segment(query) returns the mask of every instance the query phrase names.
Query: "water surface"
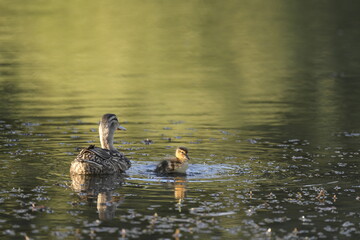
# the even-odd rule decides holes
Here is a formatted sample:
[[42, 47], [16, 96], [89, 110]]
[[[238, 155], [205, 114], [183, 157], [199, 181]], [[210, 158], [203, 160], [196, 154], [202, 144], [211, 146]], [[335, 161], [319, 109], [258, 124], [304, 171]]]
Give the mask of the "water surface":
[[[105, 3], [40, 1], [0, 1], [0, 239], [175, 239], [289, 239], [356, 238], [360, 236], [360, 217], [357, 206], [360, 199], [359, 162], [360, 42], [358, 3], [353, 1], [190, 1], [109, 1]], [[98, 143], [97, 123], [103, 113], [115, 113], [128, 131], [116, 133], [116, 146], [130, 158], [133, 164], [126, 176], [96, 177], [69, 177], [69, 164], [82, 147]], [[191, 163], [186, 177], [158, 177], [152, 172], [157, 162], [173, 154], [177, 146], [187, 146], [190, 151]], [[146, 139], [152, 140], [152, 144], [146, 144]]]

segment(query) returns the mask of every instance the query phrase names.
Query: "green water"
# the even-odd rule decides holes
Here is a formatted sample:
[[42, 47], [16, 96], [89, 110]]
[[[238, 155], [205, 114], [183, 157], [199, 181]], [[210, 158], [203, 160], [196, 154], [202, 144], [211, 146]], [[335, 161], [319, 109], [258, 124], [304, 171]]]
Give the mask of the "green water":
[[[360, 104], [360, 2], [347, 0], [301, 1], [290, 0], [256, 1], [107, 1], [103, 2], [75, 1], [0, 1], [0, 239], [179, 239], [287, 239], [358, 238], [360, 234], [360, 216], [358, 209], [360, 194], [359, 170]], [[132, 160], [133, 165], [126, 176], [101, 178], [69, 178], [69, 166], [81, 147], [98, 143], [97, 123], [104, 113], [115, 113], [127, 131], [115, 134], [116, 147]], [[156, 163], [174, 152], [177, 146], [188, 146], [191, 159], [187, 178], [161, 178], [152, 173]], [[152, 139], [152, 144], [146, 145], [144, 139]]]

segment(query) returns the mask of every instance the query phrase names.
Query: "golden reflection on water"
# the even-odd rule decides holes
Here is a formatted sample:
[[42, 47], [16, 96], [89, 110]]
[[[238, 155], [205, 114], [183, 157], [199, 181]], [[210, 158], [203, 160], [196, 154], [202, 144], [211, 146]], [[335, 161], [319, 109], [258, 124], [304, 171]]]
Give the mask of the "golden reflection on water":
[[184, 177], [175, 177], [174, 182], [174, 196], [176, 200], [183, 200], [185, 198], [186, 188], [186, 178]]
[[[330, 13], [314, 18], [313, 12], [306, 13], [316, 24], [308, 29], [298, 28], [299, 19], [293, 16], [298, 7], [303, 7], [300, 3], [285, 4], [281, 1], [264, 2], [260, 1], [231, 1], [226, 4], [218, 2], [164, 2], [112, 1], [104, 3], [87, 3], [79, 1], [65, 3], [53, 1], [42, 4], [36, 1], [31, 4], [9, 4], [1, 11], [7, 24], [2, 26], [4, 37], [1, 41], [4, 48], [11, 53], [4, 61], [10, 64], [11, 74], [1, 78], [1, 85], [11, 78], [16, 81], [16, 91], [28, 92], [17, 96], [19, 102], [35, 100], [35, 104], [21, 106], [26, 109], [20, 113], [28, 115], [26, 110], [36, 105], [46, 105], [36, 115], [49, 116], [81, 116], [85, 120], [93, 120], [105, 112], [121, 113], [131, 121], [142, 119], [157, 119], [160, 114], [196, 116], [190, 121], [220, 123], [228, 127], [238, 127], [250, 124], [264, 124], [271, 126], [287, 124], [290, 115], [305, 112], [310, 107], [318, 114], [319, 122], [324, 118], [330, 119], [336, 114], [338, 102], [333, 96], [336, 90], [336, 79], [328, 77], [337, 69], [333, 67], [335, 57], [333, 49], [338, 46], [325, 38], [316, 38], [309, 42], [308, 36], [319, 30], [325, 33], [332, 30], [330, 23], [339, 20]], [[320, 78], [315, 85], [311, 82], [314, 77]], [[335, 119], [330, 124], [338, 124]], [[304, 55], [308, 50], [310, 55]], [[16, 69], [11, 64], [16, 64]]]

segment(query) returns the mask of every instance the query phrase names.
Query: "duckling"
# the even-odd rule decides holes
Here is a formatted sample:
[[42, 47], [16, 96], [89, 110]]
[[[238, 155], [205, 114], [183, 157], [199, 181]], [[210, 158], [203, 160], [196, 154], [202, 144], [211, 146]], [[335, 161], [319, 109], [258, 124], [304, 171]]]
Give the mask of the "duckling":
[[168, 160], [164, 160], [158, 164], [155, 170], [156, 173], [161, 174], [168, 174], [175, 173], [186, 174], [186, 171], [188, 167], [188, 160], [191, 160], [188, 156], [188, 149], [184, 147], [178, 147], [175, 152], [175, 158], [173, 158]]
[[89, 175], [108, 174], [121, 173], [125, 171], [130, 168], [131, 164], [129, 160], [120, 152], [114, 147], [113, 142], [114, 134], [116, 130], [127, 130], [121, 126], [115, 114], [104, 114], [101, 119], [99, 125], [99, 133], [100, 137], [101, 147], [95, 147], [95, 145], [90, 145], [89, 147], [82, 149], [75, 159], [71, 162], [70, 173], [73, 174], [84, 174]]

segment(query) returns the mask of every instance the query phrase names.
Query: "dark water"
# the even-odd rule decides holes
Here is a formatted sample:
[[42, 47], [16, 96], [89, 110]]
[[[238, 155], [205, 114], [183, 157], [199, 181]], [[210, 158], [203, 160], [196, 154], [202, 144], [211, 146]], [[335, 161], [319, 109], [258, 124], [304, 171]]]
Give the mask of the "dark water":
[[[359, 163], [360, 107], [360, 3], [356, 1], [111, 1], [104, 2], [73, 1], [0, 1], [0, 239], [326, 239], [360, 238], [360, 215], [358, 208], [360, 197]], [[68, 173], [70, 163], [81, 148], [98, 142], [97, 123], [101, 115], [108, 112], [116, 113], [128, 131], [116, 134], [116, 146], [132, 160], [133, 166], [126, 175], [102, 178], [70, 177]], [[177, 145], [190, 148], [191, 162], [187, 177], [163, 178], [155, 176], [152, 171], [156, 163], [174, 152]], [[152, 139], [152, 144], [146, 145], [144, 139]]]

